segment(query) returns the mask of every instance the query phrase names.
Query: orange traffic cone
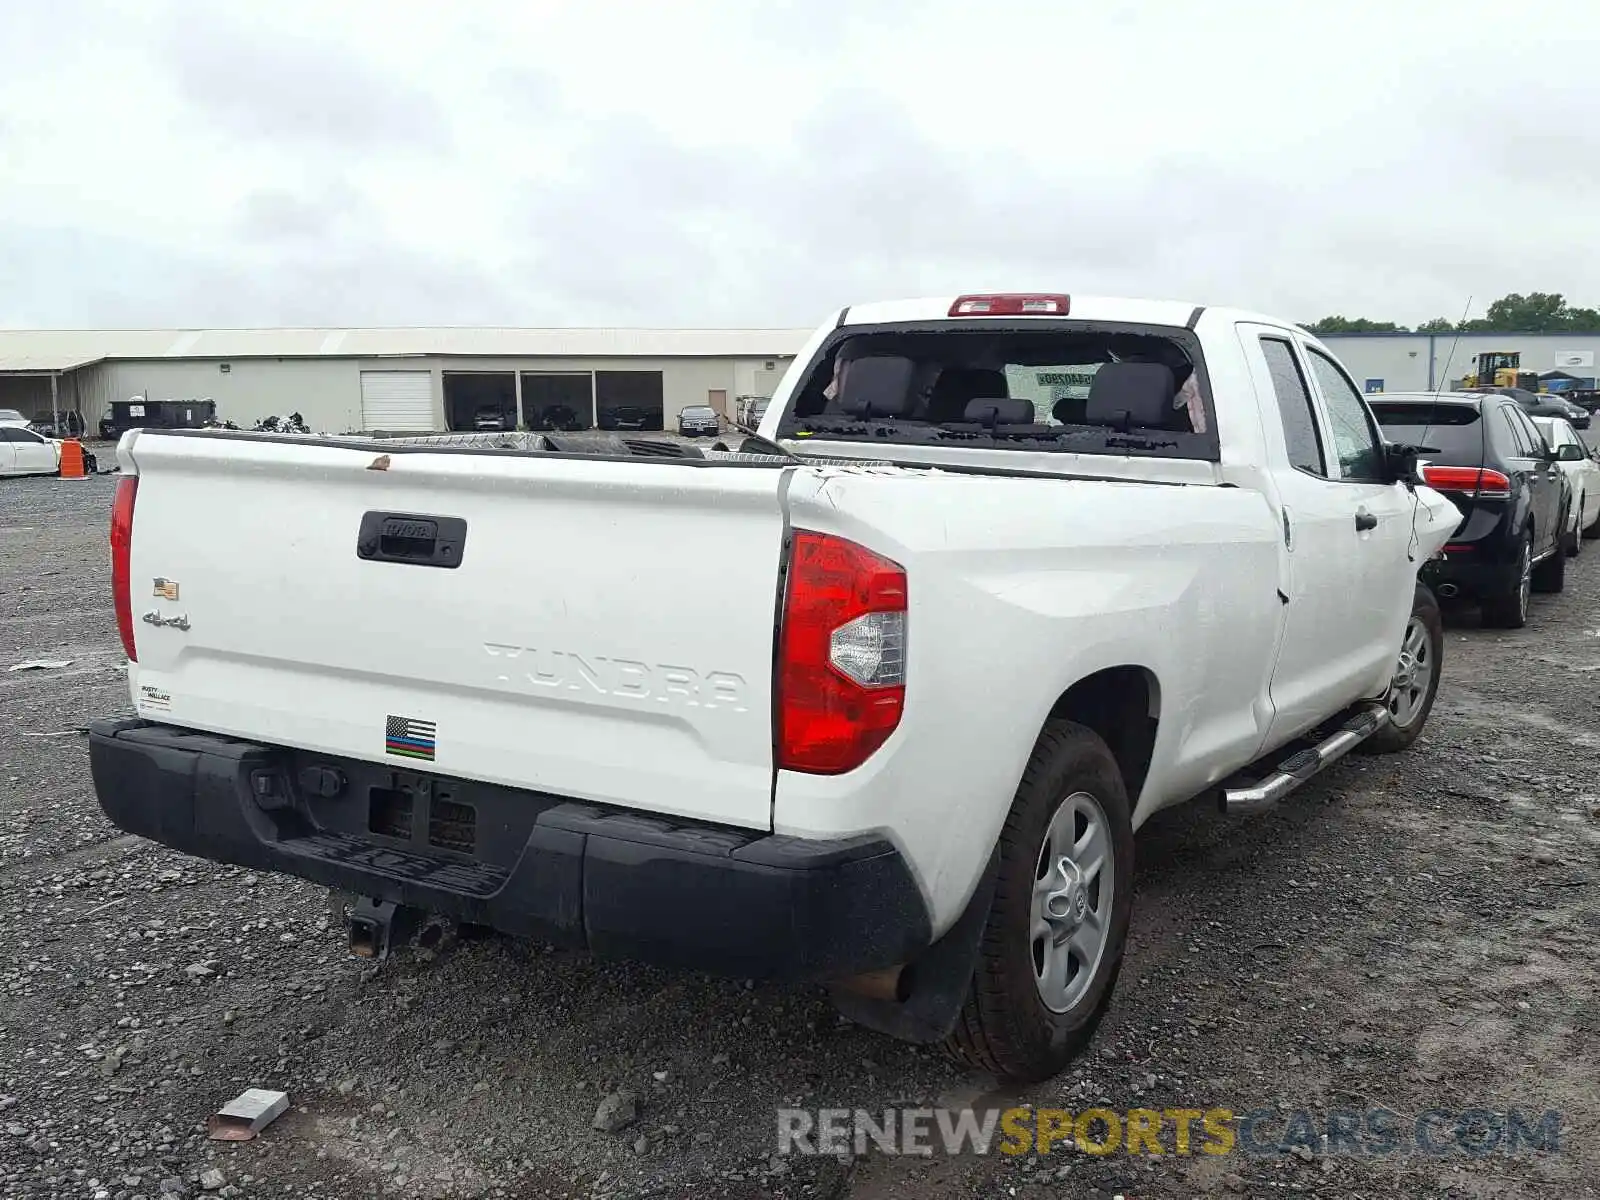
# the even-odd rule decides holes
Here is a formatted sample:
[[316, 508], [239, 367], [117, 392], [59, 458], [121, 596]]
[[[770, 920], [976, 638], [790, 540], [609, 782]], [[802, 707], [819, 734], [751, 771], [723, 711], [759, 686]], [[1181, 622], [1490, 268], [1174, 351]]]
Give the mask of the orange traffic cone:
[[64, 440], [61, 449], [59, 474], [61, 478], [83, 478], [87, 475], [81, 442], [75, 439]]

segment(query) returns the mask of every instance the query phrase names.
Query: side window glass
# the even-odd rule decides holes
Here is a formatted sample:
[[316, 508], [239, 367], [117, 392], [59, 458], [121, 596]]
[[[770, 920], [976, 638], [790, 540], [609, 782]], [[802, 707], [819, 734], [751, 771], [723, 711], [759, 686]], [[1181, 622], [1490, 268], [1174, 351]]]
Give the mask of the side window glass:
[[1519, 410], [1516, 415], [1523, 426], [1530, 445], [1531, 451], [1535, 457], [1544, 457], [1548, 452], [1548, 444], [1543, 434], [1526, 413]]
[[1308, 350], [1308, 357], [1323, 394], [1342, 478], [1355, 481], [1378, 482], [1382, 480], [1382, 460], [1381, 443], [1362, 396], [1335, 363], [1315, 350]]
[[1515, 457], [1528, 457], [1530, 452], [1521, 429], [1509, 407], [1505, 406], [1500, 409], [1500, 413], [1506, 427], [1509, 439], [1511, 452]]
[[1308, 388], [1290, 343], [1286, 340], [1263, 337], [1260, 343], [1270, 374], [1282, 423], [1289, 460], [1293, 467], [1321, 477], [1328, 476], [1327, 465]]
[[1539, 436], [1529, 420], [1517, 405], [1510, 405], [1504, 409], [1513, 428], [1520, 454], [1525, 457], [1537, 457], [1540, 440]]

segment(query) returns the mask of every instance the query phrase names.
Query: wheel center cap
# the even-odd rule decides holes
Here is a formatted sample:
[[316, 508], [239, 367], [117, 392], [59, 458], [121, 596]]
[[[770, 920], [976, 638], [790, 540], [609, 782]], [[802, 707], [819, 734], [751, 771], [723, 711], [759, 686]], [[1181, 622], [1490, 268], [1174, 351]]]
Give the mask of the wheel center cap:
[[1416, 670], [1416, 660], [1410, 653], [1402, 652], [1399, 659], [1394, 679], [1395, 686], [1403, 688], [1410, 685]]
[[1081, 874], [1075, 864], [1070, 859], [1062, 858], [1057, 861], [1055, 871], [1061, 885], [1047, 895], [1044, 908], [1046, 918], [1055, 929], [1058, 937], [1070, 934], [1082, 921], [1087, 911], [1087, 896]]

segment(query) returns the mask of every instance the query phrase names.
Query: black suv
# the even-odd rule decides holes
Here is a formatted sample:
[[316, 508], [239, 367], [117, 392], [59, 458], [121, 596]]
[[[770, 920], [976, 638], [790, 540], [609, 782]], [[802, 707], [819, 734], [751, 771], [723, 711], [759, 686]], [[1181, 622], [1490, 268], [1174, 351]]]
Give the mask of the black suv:
[[1563, 589], [1566, 557], [1563, 543], [1573, 496], [1556, 455], [1515, 398], [1492, 393], [1385, 394], [1367, 397], [1387, 441], [1428, 448], [1419, 457], [1427, 484], [1448, 497], [1464, 515], [1441, 556], [1424, 565], [1420, 576], [1441, 598], [1466, 597], [1480, 602], [1485, 624], [1520, 629], [1527, 621], [1530, 591], [1557, 592]]

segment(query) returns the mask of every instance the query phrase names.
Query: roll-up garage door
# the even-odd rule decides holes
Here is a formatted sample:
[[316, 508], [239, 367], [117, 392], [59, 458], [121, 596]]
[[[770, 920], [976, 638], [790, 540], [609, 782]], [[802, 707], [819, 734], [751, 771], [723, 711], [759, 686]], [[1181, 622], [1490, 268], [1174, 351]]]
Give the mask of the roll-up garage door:
[[426, 432], [441, 427], [434, 414], [432, 373], [427, 371], [362, 371], [360, 378], [363, 427], [367, 431]]

